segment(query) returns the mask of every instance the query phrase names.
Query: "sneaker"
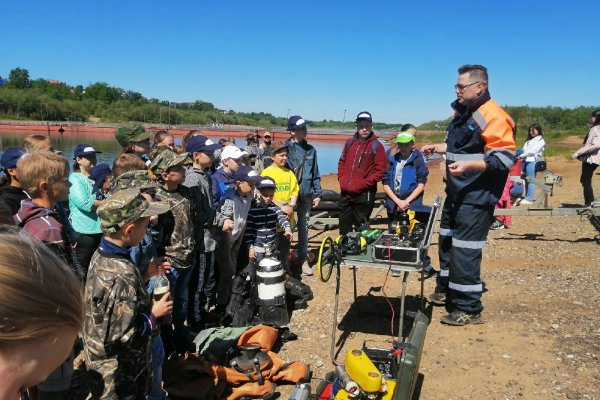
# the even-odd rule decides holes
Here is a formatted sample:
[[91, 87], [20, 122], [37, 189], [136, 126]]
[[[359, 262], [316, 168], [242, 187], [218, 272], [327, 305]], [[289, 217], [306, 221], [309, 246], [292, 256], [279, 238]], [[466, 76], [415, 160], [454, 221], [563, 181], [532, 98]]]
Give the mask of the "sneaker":
[[494, 221], [490, 227], [490, 229], [494, 230], [498, 230], [505, 229], [506, 227], [503, 223], [497, 220], [495, 221]]
[[428, 297], [428, 301], [433, 304], [439, 306], [444, 306], [446, 301], [446, 294], [443, 292], [434, 292]]
[[307, 276], [312, 276], [313, 274], [312, 268], [309, 266], [308, 261], [305, 261], [302, 265], [302, 275]]
[[533, 202], [526, 199], [524, 199], [519, 203], [522, 205], [529, 205], [533, 204]]
[[446, 315], [441, 318], [441, 322], [445, 324], [456, 326], [463, 326], [469, 324], [482, 324], [483, 322], [481, 317], [481, 313], [471, 314], [458, 310], [456, 310], [451, 313]]

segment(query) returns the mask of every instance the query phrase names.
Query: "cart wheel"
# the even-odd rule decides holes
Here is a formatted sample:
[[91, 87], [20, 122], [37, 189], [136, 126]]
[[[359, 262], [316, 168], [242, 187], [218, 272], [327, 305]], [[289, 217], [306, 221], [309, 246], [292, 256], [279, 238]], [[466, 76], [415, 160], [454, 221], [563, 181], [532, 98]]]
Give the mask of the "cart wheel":
[[322, 242], [319, 250], [319, 254], [317, 264], [317, 269], [319, 278], [323, 282], [327, 282], [330, 278], [333, 270], [334, 264], [336, 261], [335, 252], [334, 248], [335, 244], [332, 238], [328, 236]]

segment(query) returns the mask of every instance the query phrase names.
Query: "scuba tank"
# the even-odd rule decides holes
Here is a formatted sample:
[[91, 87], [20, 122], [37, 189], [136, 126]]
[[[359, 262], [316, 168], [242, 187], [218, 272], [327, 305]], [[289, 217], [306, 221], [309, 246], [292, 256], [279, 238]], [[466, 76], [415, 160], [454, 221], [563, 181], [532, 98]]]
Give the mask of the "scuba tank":
[[271, 258], [264, 258], [260, 262], [256, 271], [256, 280], [258, 291], [259, 315], [263, 323], [278, 326], [286, 326], [289, 322], [289, 318], [285, 294], [286, 273], [281, 264], [278, 260]]

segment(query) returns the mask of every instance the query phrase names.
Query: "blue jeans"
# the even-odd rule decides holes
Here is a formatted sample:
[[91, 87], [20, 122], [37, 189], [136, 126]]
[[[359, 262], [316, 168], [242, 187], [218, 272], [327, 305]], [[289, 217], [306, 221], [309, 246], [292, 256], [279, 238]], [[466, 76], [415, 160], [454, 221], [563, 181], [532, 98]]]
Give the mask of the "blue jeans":
[[166, 399], [166, 392], [162, 387], [162, 366], [165, 356], [162, 340], [160, 335], [151, 337], [151, 366], [153, 375], [150, 390], [146, 397], [147, 400], [162, 400]]
[[[528, 177], [535, 178], [536, 176], [535, 168], [536, 162], [535, 161], [531, 162], [523, 162], [522, 167], [522, 172], [526, 174]], [[529, 201], [533, 201], [535, 193], [535, 189], [536, 187], [534, 183], [527, 182], [526, 187], [526, 195], [525, 199]]]
[[186, 268], [171, 268], [170, 278], [173, 303], [173, 316], [174, 334], [176, 338], [187, 337], [187, 329], [184, 324], [187, 317], [187, 311], [189, 295], [189, 283], [191, 275], [192, 267]]
[[298, 201], [296, 205], [297, 206], [296, 213], [297, 211], [298, 248], [297, 246], [298, 253], [298, 262], [301, 264], [306, 260], [308, 251], [308, 225], [313, 199], [311, 195]]

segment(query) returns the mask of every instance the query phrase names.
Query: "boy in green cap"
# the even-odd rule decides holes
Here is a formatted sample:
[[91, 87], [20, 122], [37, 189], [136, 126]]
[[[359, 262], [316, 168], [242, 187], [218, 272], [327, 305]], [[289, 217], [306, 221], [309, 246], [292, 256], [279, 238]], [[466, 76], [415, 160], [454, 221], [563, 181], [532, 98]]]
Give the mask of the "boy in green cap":
[[185, 177], [185, 166], [192, 163], [188, 153], [178, 154], [168, 149], [163, 149], [150, 164], [150, 171], [155, 174], [160, 185], [155, 195], [156, 200], [168, 203], [171, 207], [170, 211], [159, 216], [158, 225], [162, 227], [163, 231], [162, 239], [157, 248], [157, 256], [168, 256], [172, 267], [169, 276], [173, 293], [173, 319], [174, 331], [170, 327], [162, 329], [162, 336], [165, 347], [166, 354], [170, 354], [175, 349], [179, 352], [184, 352], [188, 350], [188, 330], [185, 325], [189, 292], [188, 287], [192, 269], [195, 260], [194, 217], [195, 210], [191, 189], [183, 185]]
[[129, 248], [138, 244], [144, 236], [151, 216], [163, 214], [169, 210], [169, 204], [164, 202], [149, 203], [138, 189], [126, 189], [113, 193], [97, 211], [103, 233], [99, 248], [92, 258], [85, 288], [84, 300], [85, 318], [83, 330], [84, 358], [89, 373], [92, 398], [145, 398], [149, 388], [151, 375], [150, 338], [158, 333], [156, 318], [167, 315], [171, 312], [172, 306], [168, 293], [158, 301], [152, 301], [146, 291], [144, 282], [157, 273], [155, 268], [149, 269], [143, 278], [130, 259]]
[[120, 128], [115, 132], [115, 137], [123, 149], [123, 153], [133, 153], [139, 156], [149, 165], [150, 160], [148, 156], [150, 152], [150, 139], [151, 133], [145, 130], [141, 124], [137, 123], [131, 123]]

